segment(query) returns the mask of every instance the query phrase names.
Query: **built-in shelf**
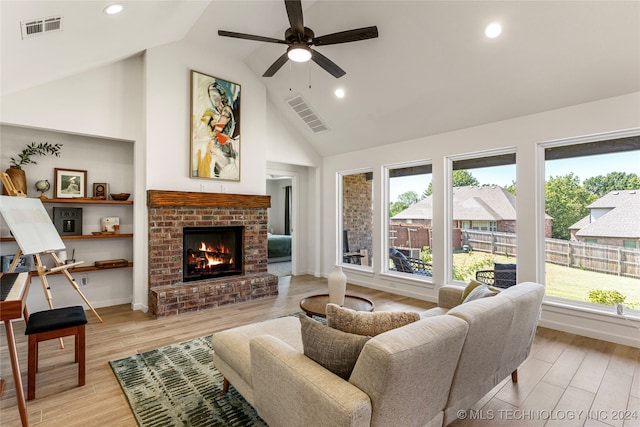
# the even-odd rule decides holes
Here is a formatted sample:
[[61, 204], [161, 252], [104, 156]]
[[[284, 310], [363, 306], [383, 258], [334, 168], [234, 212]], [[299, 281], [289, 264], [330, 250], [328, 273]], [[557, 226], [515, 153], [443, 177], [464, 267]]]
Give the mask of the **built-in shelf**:
[[[133, 262], [129, 262], [128, 266], [116, 267], [100, 268], [93, 266], [77, 267], [68, 270], [70, 274], [72, 274], [96, 271], [103, 271], [119, 269], [125, 268], [129, 268], [133, 267]], [[29, 273], [31, 277], [38, 277], [38, 271], [33, 271]], [[60, 271], [55, 273], [51, 273], [50, 275], [62, 274]]]
[[123, 201], [117, 200], [94, 199], [92, 198], [46, 198], [40, 200], [44, 203], [64, 203], [87, 204], [93, 204], [116, 205], [132, 205], [134, 201], [130, 200]]
[[[112, 234], [90, 235], [82, 235], [64, 236], [60, 236], [62, 240], [73, 240], [106, 239], [129, 238], [133, 237], [133, 233], [120, 233], [116, 234]], [[1, 237], [0, 241], [5, 242], [9, 242], [16, 240], [12, 237]]]

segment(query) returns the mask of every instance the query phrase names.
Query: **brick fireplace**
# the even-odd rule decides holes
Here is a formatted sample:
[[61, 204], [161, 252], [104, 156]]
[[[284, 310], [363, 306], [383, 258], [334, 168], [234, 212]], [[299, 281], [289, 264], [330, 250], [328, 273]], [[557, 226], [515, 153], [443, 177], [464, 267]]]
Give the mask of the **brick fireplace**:
[[[267, 272], [267, 209], [270, 205], [270, 196], [149, 190], [147, 194], [149, 232], [148, 245], [149, 267], [149, 308], [154, 317], [164, 317], [278, 295], [278, 277]], [[183, 227], [217, 226], [221, 227], [240, 226], [244, 227], [243, 258], [243, 275], [183, 282]]]

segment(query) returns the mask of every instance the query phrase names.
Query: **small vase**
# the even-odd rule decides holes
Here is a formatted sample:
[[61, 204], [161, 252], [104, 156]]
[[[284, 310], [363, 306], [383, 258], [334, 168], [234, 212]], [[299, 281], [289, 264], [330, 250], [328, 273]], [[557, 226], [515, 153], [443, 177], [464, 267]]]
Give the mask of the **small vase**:
[[[21, 191], [26, 195], [27, 193], [27, 189], [26, 174], [22, 169], [15, 166], [11, 166], [5, 171], [10, 178], [16, 190]], [[8, 195], [7, 190], [3, 188], [3, 194]]]
[[346, 276], [343, 272], [341, 266], [335, 266], [331, 272], [328, 277], [329, 298], [329, 302], [342, 306], [344, 302], [346, 290]]

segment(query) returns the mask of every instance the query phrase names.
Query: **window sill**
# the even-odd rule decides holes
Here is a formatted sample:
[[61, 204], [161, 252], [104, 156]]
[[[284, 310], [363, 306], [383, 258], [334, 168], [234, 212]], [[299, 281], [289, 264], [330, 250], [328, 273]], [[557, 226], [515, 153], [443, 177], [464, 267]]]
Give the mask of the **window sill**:
[[[625, 313], [622, 315], [617, 314], [614, 307], [607, 309], [597, 307], [578, 302], [569, 303], [559, 299], [551, 299], [554, 297], [546, 297], [543, 301], [543, 306], [559, 308], [565, 310], [587, 314], [591, 314], [608, 317], [612, 319], [626, 320], [632, 322], [640, 322], [640, 312], [626, 308], [625, 309]], [[637, 327], [640, 327], [640, 325], [633, 325]]]

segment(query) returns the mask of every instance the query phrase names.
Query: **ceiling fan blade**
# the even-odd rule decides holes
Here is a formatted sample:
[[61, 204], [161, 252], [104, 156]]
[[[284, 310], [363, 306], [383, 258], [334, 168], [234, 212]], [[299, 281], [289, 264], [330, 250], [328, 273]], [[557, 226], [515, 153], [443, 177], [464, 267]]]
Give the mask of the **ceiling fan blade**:
[[328, 72], [336, 78], [340, 78], [347, 73], [343, 70], [336, 64], [325, 56], [318, 52], [319, 51], [312, 50], [312, 60], [322, 68]]
[[267, 69], [263, 75], [263, 77], [272, 77], [288, 60], [288, 56], [286, 52], [281, 56]]
[[218, 32], [218, 36], [230, 37], [249, 40], [266, 42], [283, 44], [287, 44], [286, 41], [273, 38], [247, 34], [220, 30]]
[[292, 30], [297, 34], [304, 35], [304, 25], [302, 9], [301, 0], [285, 0], [285, 4], [288, 17]]
[[365, 40], [378, 37], [378, 31], [376, 26], [362, 28], [344, 31], [326, 35], [315, 38], [311, 41], [313, 45], [320, 46]]

